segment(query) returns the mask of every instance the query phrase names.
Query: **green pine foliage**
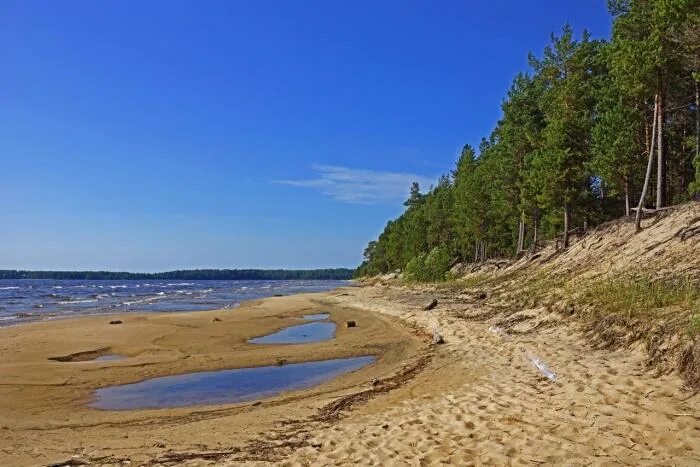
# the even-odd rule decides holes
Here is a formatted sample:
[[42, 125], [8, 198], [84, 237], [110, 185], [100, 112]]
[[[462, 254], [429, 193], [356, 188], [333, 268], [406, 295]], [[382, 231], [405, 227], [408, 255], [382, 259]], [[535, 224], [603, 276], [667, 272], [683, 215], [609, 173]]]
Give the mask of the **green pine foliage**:
[[403, 214], [388, 223], [378, 239], [369, 243], [357, 276], [373, 275], [401, 270], [408, 281], [443, 281], [450, 266], [456, 262], [482, 261], [494, 257], [510, 257], [537, 249], [538, 242], [558, 237], [565, 248], [569, 233], [628, 213], [639, 201], [647, 163], [655, 98], [659, 96], [662, 106], [663, 163], [660, 180], [651, 179], [651, 190], [643, 204], [652, 208], [661, 199], [664, 207], [700, 195], [700, 117], [698, 113], [698, 88], [700, 84], [700, 0], [608, 0], [614, 27], [610, 41], [592, 40], [585, 31], [578, 37], [569, 25], [564, 26], [539, 55], [530, 54], [530, 69], [516, 76], [502, 104], [502, 116], [491, 134], [476, 149], [466, 144], [453, 170], [424, 192], [414, 182]]

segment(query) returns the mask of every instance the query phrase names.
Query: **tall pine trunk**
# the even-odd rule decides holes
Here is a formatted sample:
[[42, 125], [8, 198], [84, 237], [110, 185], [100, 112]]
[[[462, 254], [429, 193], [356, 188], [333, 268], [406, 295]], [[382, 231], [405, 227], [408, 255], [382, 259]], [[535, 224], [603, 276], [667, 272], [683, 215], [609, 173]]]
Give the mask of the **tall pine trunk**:
[[525, 216], [524, 212], [521, 212], [521, 217], [519, 223], [519, 227], [517, 247], [516, 256], [517, 258], [523, 250], [524, 246], [525, 226]]
[[659, 107], [659, 100], [657, 94], [654, 101], [654, 108], [652, 130], [651, 138], [648, 150], [648, 161], [645, 178], [641, 195], [639, 201], [635, 218], [635, 231], [638, 232], [641, 230], [641, 216], [644, 203], [649, 185], [654, 156], [654, 139], [656, 132], [657, 119]]
[[624, 183], [625, 205], [625, 214], [628, 218], [630, 215], [630, 204], [629, 181], [628, 177], [625, 177]]
[[569, 223], [570, 219], [569, 206], [568, 202], [565, 201], [564, 206], [564, 228], [563, 247], [564, 249], [568, 248], [569, 244]]
[[[694, 165], [696, 170], [695, 181], [698, 184], [700, 184], [700, 81], [695, 81], [695, 96], [696, 118], [696, 149], [695, 154]], [[696, 192], [700, 192], [700, 188], [696, 188]]]
[[695, 81], [695, 95], [696, 117], [696, 153], [695, 155], [697, 164], [700, 164], [700, 81]]
[[533, 234], [532, 251], [533, 255], [536, 252], [537, 246], [538, 223], [538, 219], [536, 216], [535, 221], [533, 227]]
[[658, 209], [666, 206], [667, 200], [667, 181], [666, 158], [663, 135], [664, 133], [664, 124], [665, 112], [664, 110], [665, 100], [661, 84], [659, 84], [658, 96], [657, 125], [657, 177], [656, 200], [656, 208]]

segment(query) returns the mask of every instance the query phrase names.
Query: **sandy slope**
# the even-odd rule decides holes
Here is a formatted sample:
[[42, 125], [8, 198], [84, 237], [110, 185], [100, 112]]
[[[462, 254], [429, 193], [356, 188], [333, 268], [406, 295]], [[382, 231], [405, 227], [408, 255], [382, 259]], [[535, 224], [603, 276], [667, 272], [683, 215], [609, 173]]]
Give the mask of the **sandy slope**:
[[[465, 300], [450, 301], [429, 312], [419, 310], [427, 298], [402, 288], [367, 287], [350, 291], [350, 295], [333, 298], [347, 306], [356, 306], [399, 317], [426, 328], [443, 330], [447, 343], [437, 350], [432, 364], [410, 384], [383, 400], [377, 399], [351, 413], [336, 425], [317, 432], [308, 446], [298, 450], [282, 465], [700, 465], [700, 395], [680, 390], [682, 382], [678, 377], [656, 375], [643, 369], [643, 355], [592, 349], [577, 330], [553, 327], [516, 336], [498, 334], [489, 330], [490, 323], [461, 319], [479, 307]], [[558, 376], [554, 383], [543, 377], [526, 355], [539, 356]]]

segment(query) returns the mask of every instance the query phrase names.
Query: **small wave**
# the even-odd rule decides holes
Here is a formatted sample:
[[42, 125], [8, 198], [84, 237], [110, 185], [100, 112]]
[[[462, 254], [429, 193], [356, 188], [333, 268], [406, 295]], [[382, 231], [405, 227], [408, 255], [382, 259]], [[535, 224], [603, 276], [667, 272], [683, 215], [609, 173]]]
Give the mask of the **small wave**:
[[11, 320], [19, 318], [19, 316], [15, 315], [11, 315], [13, 316], [4, 316], [0, 317], [0, 321], [4, 321]]
[[83, 300], [77, 300], [61, 301], [56, 303], [63, 305], [69, 304], [88, 303], [94, 303], [99, 301], [96, 299], [85, 299]]
[[[142, 303], [147, 303], [153, 301], [158, 300], [162, 297], [161, 293], [160, 293], [156, 296], [148, 297], [140, 300], [128, 301], [122, 302], [122, 305], [129, 306]], [[165, 295], [163, 292], [162, 294]]]
[[64, 287], [62, 286], [54, 286], [51, 288], [56, 289], [61, 289]]
[[13, 286], [9, 286], [7, 287], [0, 287], [0, 290], [15, 290], [20, 288], [21, 287]]
[[128, 288], [128, 286], [126, 285], [113, 285], [111, 286], [108, 287], [112, 289], [123, 288]]
[[167, 283], [166, 286], [190, 286], [195, 285], [194, 283]]

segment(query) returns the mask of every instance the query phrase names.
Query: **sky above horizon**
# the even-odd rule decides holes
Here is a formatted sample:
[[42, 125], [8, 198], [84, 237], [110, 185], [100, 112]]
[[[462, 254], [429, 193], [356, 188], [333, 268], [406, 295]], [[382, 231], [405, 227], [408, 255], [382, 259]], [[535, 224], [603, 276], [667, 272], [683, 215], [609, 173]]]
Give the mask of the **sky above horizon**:
[[527, 70], [528, 51], [540, 54], [552, 34], [568, 21], [578, 35], [586, 27], [596, 39], [609, 37], [611, 21], [604, 0], [578, 1], [309, 1], [121, 1], [117, 2], [0, 0], [0, 269], [95, 269], [142, 271], [199, 268], [299, 268], [356, 267], [365, 245], [379, 234], [388, 220], [401, 212], [411, 181], [418, 180], [424, 189], [452, 168], [463, 144], [477, 145], [493, 129], [500, 115], [500, 105], [516, 72]]

